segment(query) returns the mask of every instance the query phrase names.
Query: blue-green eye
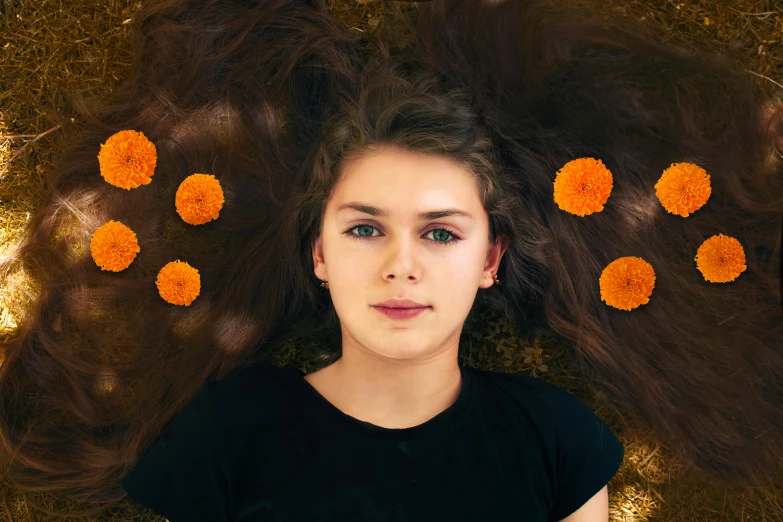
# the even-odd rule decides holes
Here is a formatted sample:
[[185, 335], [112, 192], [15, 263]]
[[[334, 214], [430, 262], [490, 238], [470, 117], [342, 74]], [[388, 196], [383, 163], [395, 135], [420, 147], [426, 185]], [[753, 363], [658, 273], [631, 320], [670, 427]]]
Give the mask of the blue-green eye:
[[[461, 238], [457, 236], [454, 232], [446, 228], [436, 228], [428, 231], [427, 234], [431, 232], [441, 232], [452, 236], [452, 239], [445, 240], [427, 239], [429, 241], [441, 245], [450, 245], [462, 240]], [[354, 239], [362, 241], [372, 239], [372, 236], [364, 236], [351, 233], [355, 230], [361, 228], [368, 228], [377, 230], [377, 228], [367, 224], [359, 224], [342, 233]]]

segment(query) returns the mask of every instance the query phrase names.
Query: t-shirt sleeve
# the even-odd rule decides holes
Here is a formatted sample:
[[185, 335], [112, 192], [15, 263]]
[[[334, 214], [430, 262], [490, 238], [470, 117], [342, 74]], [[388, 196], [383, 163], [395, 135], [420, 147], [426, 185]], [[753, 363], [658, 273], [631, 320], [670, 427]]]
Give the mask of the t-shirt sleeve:
[[575, 512], [604, 487], [615, 475], [622, 464], [624, 457], [624, 446], [609, 427], [603, 422], [587, 404], [565, 390], [551, 385], [554, 398], [551, 411], [556, 412], [556, 458], [557, 464], [554, 502], [549, 511], [548, 522], [558, 522]]
[[206, 384], [182, 413], [168, 424], [161, 436], [139, 459], [134, 467], [121, 482], [130, 499], [166, 517], [170, 522], [228, 521], [226, 487], [216, 460], [213, 426], [216, 421], [209, 406], [208, 386]]

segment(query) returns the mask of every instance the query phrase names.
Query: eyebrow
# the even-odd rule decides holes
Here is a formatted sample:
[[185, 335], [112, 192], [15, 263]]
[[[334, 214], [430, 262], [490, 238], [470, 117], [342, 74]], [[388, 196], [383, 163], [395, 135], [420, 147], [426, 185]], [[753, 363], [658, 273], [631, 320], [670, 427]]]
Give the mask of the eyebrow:
[[[416, 214], [417, 218], [430, 220], [448, 216], [463, 216], [471, 219], [475, 219], [470, 213], [456, 208], [445, 208], [441, 209], [420, 212]], [[388, 217], [390, 212], [365, 204], [354, 202], [343, 204], [338, 208], [337, 212], [344, 210], [352, 209], [357, 211], [375, 216], [379, 216]]]

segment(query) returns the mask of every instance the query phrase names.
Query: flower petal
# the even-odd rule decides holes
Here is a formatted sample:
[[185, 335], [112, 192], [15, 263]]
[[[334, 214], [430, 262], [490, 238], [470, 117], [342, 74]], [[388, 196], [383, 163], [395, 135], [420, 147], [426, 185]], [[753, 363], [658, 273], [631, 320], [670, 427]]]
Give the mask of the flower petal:
[[101, 176], [110, 184], [128, 190], [150, 183], [157, 163], [157, 154], [155, 146], [143, 133], [132, 130], [122, 130], [109, 137], [101, 146], [98, 156]]
[[218, 179], [214, 175], [206, 174], [193, 174], [182, 181], [176, 193], [175, 200], [176, 211], [186, 223], [194, 225], [203, 224], [218, 218], [224, 202], [224, 195]]
[[667, 212], [686, 217], [700, 208], [706, 203], [711, 194], [710, 177], [702, 167], [689, 163], [677, 163], [665, 170], [655, 187], [657, 197]]
[[140, 249], [136, 235], [130, 228], [118, 221], [111, 220], [98, 228], [90, 237], [90, 253], [96, 264], [103, 270], [118, 272], [127, 268], [135, 258]]
[[655, 275], [653, 267], [642, 258], [630, 256], [620, 258], [609, 264], [603, 271], [599, 280], [601, 299], [609, 305], [619, 309], [629, 311], [643, 304], [647, 304], [655, 283]]
[[583, 216], [601, 211], [611, 192], [613, 184], [612, 174], [600, 159], [590, 158], [579, 158], [569, 162], [557, 173], [554, 183], [554, 200], [560, 209], [576, 215]]
[[697, 267], [706, 281], [720, 283], [733, 281], [743, 272], [747, 269], [744, 250], [740, 242], [735, 238], [721, 234], [718, 234], [704, 241], [698, 250], [695, 259]]
[[200, 276], [198, 270], [189, 265], [188, 263], [177, 260], [167, 264], [160, 270], [156, 280], [156, 284], [160, 295], [164, 300], [172, 304], [189, 306], [192, 302], [200, 293]]

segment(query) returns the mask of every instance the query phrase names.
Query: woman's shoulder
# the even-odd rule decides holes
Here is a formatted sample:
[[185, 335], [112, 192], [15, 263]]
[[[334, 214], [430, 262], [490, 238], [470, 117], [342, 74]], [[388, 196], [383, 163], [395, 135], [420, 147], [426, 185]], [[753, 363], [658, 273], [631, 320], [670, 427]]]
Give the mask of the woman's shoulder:
[[497, 371], [477, 371], [478, 379], [484, 380], [484, 388], [489, 390], [490, 396], [503, 397], [510, 400], [524, 412], [526, 416], [540, 425], [547, 425], [561, 429], [587, 422], [592, 424], [599, 420], [595, 414], [594, 409], [583, 400], [564, 388], [541, 378], [525, 374], [510, 373]]
[[[568, 508], [581, 505], [612, 478], [623, 462], [625, 450], [622, 442], [606, 422], [597, 415], [593, 407], [566, 389], [551, 382], [530, 375], [485, 371], [480, 373], [480, 377], [499, 394], [511, 398], [522, 416], [534, 424], [554, 463], [558, 486], [574, 498], [565, 500]], [[573, 511], [563, 511], [567, 514]]]
[[495, 388], [505, 393], [511, 394], [516, 399], [531, 402], [537, 401], [548, 404], [555, 402], [563, 402], [582, 401], [565, 389], [540, 377], [536, 377], [526, 374], [484, 370], [472, 370], [486, 383], [490, 383]]
[[235, 368], [222, 379], [211, 379], [204, 383], [196, 399], [204, 404], [209, 411], [208, 415], [217, 417], [224, 420], [253, 418], [261, 422], [268, 422], [293, 409], [289, 403], [292, 394], [286, 392], [290, 385], [291, 373], [296, 369], [291, 366], [278, 366], [268, 363], [254, 363]]
[[263, 362], [250, 362], [237, 367], [232, 370], [222, 379], [211, 379], [204, 385], [211, 393], [230, 394], [238, 394], [254, 392], [267, 388], [282, 384], [293, 367], [289, 365], [281, 366]]

